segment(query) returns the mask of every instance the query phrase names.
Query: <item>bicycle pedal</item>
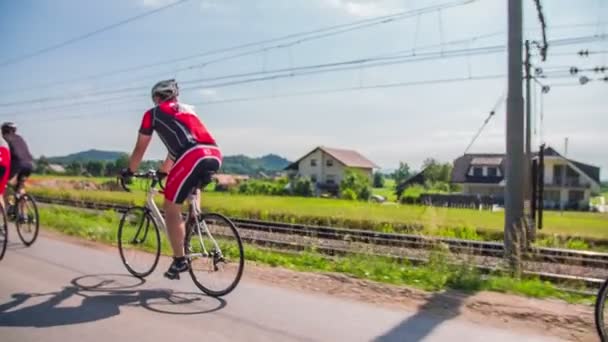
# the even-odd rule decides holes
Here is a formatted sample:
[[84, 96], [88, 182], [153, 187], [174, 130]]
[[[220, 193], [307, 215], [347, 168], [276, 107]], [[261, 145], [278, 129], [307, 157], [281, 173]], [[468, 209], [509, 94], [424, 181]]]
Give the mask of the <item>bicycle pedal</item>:
[[169, 279], [172, 280], [180, 280], [180, 276], [179, 273], [171, 274], [173, 273], [165, 272], [164, 275], [164, 277]]

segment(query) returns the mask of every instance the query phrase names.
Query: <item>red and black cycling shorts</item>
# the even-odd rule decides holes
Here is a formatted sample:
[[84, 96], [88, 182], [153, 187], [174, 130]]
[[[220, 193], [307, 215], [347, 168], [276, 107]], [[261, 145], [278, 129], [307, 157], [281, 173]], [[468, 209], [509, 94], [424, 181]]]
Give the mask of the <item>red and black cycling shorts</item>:
[[0, 195], [3, 195], [9, 180], [10, 171], [11, 167], [11, 161], [10, 152], [8, 147], [2, 146], [0, 149]]
[[204, 187], [212, 181], [213, 174], [217, 172], [221, 166], [222, 156], [220, 151], [216, 146], [206, 145], [196, 145], [184, 153], [175, 163], [168, 175], [165, 187], [165, 199], [176, 204], [182, 204], [197, 186]]

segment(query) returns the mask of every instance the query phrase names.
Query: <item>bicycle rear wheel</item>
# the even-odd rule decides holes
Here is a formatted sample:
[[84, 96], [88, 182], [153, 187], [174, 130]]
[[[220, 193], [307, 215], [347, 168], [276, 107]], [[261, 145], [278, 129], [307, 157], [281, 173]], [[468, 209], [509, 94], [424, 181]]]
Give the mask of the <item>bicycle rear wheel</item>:
[[595, 307], [595, 322], [597, 331], [600, 337], [601, 341], [608, 341], [608, 335], [606, 329], [607, 325], [605, 319], [606, 302], [608, 299], [608, 280], [606, 280], [600, 289], [597, 296]]
[[191, 219], [188, 224], [185, 243], [185, 248], [190, 266], [190, 274], [195, 285], [206, 294], [216, 297], [223, 296], [234, 290], [238, 284], [242, 276], [244, 265], [244, 254], [242, 242], [235, 225], [225, 216], [218, 214], [202, 214], [199, 218], [199, 223], [197, 227], [195, 220]]
[[118, 245], [119, 251], [123, 264], [132, 275], [141, 278], [145, 277], [152, 273], [158, 264], [160, 253], [160, 236], [158, 227], [147, 209], [143, 207], [134, 207], [127, 210], [123, 215], [120, 222], [118, 232]]
[[0, 207], [0, 217], [1, 215], [0, 224], [0, 260], [2, 259], [4, 255], [7, 248], [8, 240], [8, 226], [6, 214], [4, 209]]
[[39, 231], [39, 215], [36, 202], [32, 196], [25, 194], [19, 198], [14, 209], [16, 213], [16, 227], [20, 240], [27, 246], [31, 246], [37, 238]]

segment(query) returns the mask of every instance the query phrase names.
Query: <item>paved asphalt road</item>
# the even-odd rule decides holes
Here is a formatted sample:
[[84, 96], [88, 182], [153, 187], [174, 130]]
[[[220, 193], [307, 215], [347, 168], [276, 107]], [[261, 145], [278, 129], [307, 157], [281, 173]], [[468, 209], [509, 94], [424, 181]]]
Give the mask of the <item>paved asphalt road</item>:
[[[10, 247], [0, 265], [0, 342], [43, 341], [47, 342], [88, 341], [116, 342], [121, 341], [171, 341], [178, 338], [182, 341], [452, 341], [557, 341], [543, 336], [523, 335], [513, 331], [494, 329], [459, 320], [455, 317], [439, 318], [423, 313], [398, 311], [326, 296], [298, 292], [244, 280], [235, 291], [222, 301], [201, 295], [186, 273], [179, 282], [162, 279], [167, 260], [162, 261], [154, 274], [144, 284], [126, 275], [117, 252], [86, 247], [43, 236], [29, 249], [19, 245], [16, 234], [12, 234]], [[82, 287], [103, 283], [104, 291], [86, 290]]]

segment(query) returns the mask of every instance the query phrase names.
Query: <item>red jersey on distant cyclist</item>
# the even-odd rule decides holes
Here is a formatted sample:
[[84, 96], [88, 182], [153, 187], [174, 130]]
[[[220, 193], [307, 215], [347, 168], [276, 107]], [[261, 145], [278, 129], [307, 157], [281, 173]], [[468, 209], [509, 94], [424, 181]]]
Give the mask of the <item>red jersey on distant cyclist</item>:
[[189, 106], [181, 104], [174, 100], [170, 100], [159, 104], [159, 105], [149, 110], [144, 114], [139, 132], [145, 135], [151, 135], [155, 130], [166, 147], [169, 153], [174, 160], [181, 156], [192, 147], [200, 144], [216, 146], [216, 141], [203, 123]]

